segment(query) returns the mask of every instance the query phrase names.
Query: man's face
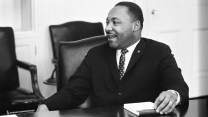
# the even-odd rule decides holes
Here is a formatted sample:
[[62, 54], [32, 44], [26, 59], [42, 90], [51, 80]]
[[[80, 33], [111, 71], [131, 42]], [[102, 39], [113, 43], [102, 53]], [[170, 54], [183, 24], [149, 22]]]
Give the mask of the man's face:
[[128, 14], [128, 9], [124, 6], [117, 6], [113, 8], [112, 8], [108, 15], [108, 17], [106, 19], [106, 28], [105, 30], [108, 35], [109, 35], [109, 39], [108, 37], [110, 47], [118, 49], [125, 48], [132, 44], [133, 40], [134, 40], [133, 35], [133, 22], [131, 20], [130, 16]]

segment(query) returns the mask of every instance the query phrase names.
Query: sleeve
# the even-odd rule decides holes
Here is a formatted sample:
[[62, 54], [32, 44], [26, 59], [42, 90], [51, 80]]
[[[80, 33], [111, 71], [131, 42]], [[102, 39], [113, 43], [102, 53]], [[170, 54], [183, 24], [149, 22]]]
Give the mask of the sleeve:
[[44, 100], [40, 103], [46, 105], [50, 111], [53, 110], [60, 110], [74, 108], [76, 107], [85, 101], [89, 95], [91, 91], [92, 86], [91, 85], [91, 74], [90, 61], [88, 56], [87, 54], [85, 58], [83, 61], [80, 66], [75, 73], [70, 79], [68, 84], [60, 91], [56, 93], [47, 99]]
[[172, 55], [170, 47], [166, 45], [165, 44], [161, 50], [160, 58], [159, 71], [159, 76], [161, 81], [159, 82], [162, 84], [160, 84], [163, 90], [174, 90], [178, 92], [180, 96], [180, 104], [182, 104], [187, 103], [189, 96], [189, 90], [188, 86], [184, 80], [182, 75], [181, 70], [177, 65], [176, 61], [173, 55]]

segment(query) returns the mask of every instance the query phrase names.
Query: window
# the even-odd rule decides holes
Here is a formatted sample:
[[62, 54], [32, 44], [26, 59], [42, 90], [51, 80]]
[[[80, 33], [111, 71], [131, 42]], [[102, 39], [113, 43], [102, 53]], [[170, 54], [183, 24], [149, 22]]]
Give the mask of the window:
[[32, 30], [32, 13], [31, 6], [32, 8], [31, 1], [33, 0], [0, 0], [0, 26], [8, 26], [12, 27], [15, 31], [27, 31]]

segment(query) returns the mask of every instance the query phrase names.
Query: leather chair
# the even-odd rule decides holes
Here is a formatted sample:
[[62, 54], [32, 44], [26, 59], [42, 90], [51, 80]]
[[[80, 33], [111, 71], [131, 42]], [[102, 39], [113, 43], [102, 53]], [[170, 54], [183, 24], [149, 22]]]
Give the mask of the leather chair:
[[[14, 33], [12, 28], [10, 27], [0, 27], [0, 114], [13, 113], [35, 111], [40, 100], [44, 99], [39, 89], [38, 81], [37, 76], [37, 70], [36, 65], [17, 60], [16, 54], [15, 51], [15, 46]], [[20, 87], [19, 80], [18, 71], [17, 67], [28, 71], [31, 75], [32, 88], [33, 92], [27, 90]]]
[[[95, 23], [83, 21], [72, 21], [70, 22], [69, 22], [57, 25], [50, 25], [49, 28], [51, 39], [53, 54], [53, 56], [52, 63], [55, 64], [55, 68], [52, 73], [51, 78], [54, 78], [54, 73], [56, 69], [58, 53], [58, 48], [60, 40], [61, 41], [69, 42], [67, 41], [74, 41], [94, 36], [104, 35], [104, 31], [103, 26], [101, 22], [95, 22]], [[54, 81], [52, 80], [51, 80], [52, 82]]]
[[[58, 80], [57, 85], [57, 89], [58, 91], [62, 89], [68, 82], [69, 78], [73, 75], [83, 60], [89, 49], [91, 49], [91, 48], [108, 42], [107, 36], [103, 36], [105, 35], [101, 36], [96, 36], [76, 41], [64, 42], [60, 42], [59, 48], [58, 63], [57, 76]], [[80, 108], [86, 108], [91, 106], [90, 98], [88, 98], [83, 104], [78, 107]]]

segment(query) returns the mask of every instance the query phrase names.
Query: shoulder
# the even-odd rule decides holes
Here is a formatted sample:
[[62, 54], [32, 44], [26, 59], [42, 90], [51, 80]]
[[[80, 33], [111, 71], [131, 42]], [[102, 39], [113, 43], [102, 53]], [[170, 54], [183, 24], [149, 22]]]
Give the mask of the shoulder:
[[109, 49], [110, 47], [108, 42], [97, 46], [96, 46], [92, 48], [90, 49], [94, 51], [99, 51]]
[[102, 44], [91, 48], [88, 52], [88, 54], [93, 55], [102, 55], [106, 53], [109, 49], [112, 49], [110, 48], [108, 43], [104, 43], [106, 44]]
[[142, 38], [141, 40], [142, 44], [143, 42], [145, 46], [144, 52], [146, 56], [147, 55], [153, 57], [162, 57], [162, 58], [167, 56], [172, 55], [172, 52], [170, 48], [167, 44], [160, 42], [156, 40], [146, 38]]
[[149, 46], [156, 47], [160, 48], [169, 47], [168, 45], [162, 42], [155, 40], [147, 38], [142, 37], [142, 41], [143, 39], [147, 44]]
[[146, 48], [152, 51], [158, 51], [167, 50], [171, 51], [170, 47], [168, 47], [170, 46], [162, 42], [155, 40], [147, 38], [142, 37], [141, 40], [145, 41], [143, 42], [146, 43]]

